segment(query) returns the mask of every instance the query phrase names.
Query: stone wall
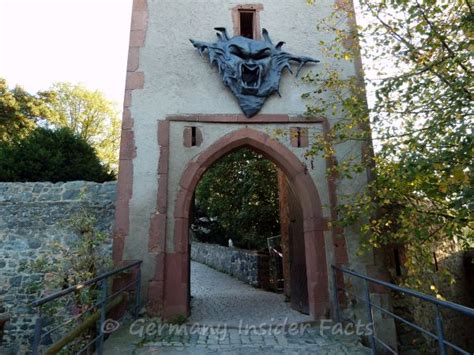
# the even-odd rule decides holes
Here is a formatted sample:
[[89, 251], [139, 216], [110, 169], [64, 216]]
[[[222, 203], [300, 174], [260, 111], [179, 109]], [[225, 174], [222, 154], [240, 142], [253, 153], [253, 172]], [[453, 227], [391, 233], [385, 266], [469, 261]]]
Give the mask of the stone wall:
[[[77, 181], [64, 183], [0, 183], [0, 319], [7, 319], [3, 331], [3, 339], [0, 338], [0, 353], [5, 354], [24, 353], [29, 346], [36, 318], [34, 310], [28, 305], [38, 296], [29, 292], [28, 285], [32, 280], [41, 278], [42, 274], [32, 274], [23, 268], [29, 263], [39, 257], [52, 258], [51, 243], [58, 243], [67, 246], [77, 237], [67, 221], [85, 206], [97, 215], [98, 230], [111, 232], [114, 217], [116, 188], [116, 182], [98, 183]], [[105, 249], [111, 252], [111, 238]]]
[[[448, 301], [472, 308], [474, 307], [474, 296], [473, 292], [474, 286], [474, 275], [469, 276], [469, 267], [471, 263], [466, 263], [465, 258], [469, 253], [464, 251], [459, 243], [451, 242], [433, 243], [436, 248], [434, 254], [437, 260], [437, 271], [433, 274], [426, 272], [425, 278], [420, 271], [417, 276], [423, 279], [426, 287], [435, 284], [440, 295]], [[474, 326], [474, 319], [453, 311], [440, 307], [442, 315], [444, 333], [446, 340], [474, 354], [474, 340], [472, 333]], [[394, 305], [396, 313], [436, 334], [436, 315], [434, 307], [426, 302], [421, 302], [413, 297], [406, 296], [394, 298]], [[423, 346], [430, 348], [434, 354], [438, 346], [437, 342], [415, 330], [402, 324], [397, 324], [397, 331], [399, 336], [400, 346], [399, 350], [403, 352], [413, 351]], [[442, 276], [447, 272], [451, 274], [449, 278]], [[433, 296], [432, 292], [425, 290], [424, 292]], [[474, 254], [474, 250], [470, 252]]]
[[238, 279], [255, 287], [264, 287], [268, 281], [265, 276], [269, 273], [263, 272], [262, 268], [268, 268], [268, 255], [261, 255], [254, 251], [226, 247], [214, 244], [202, 243], [193, 241], [191, 245], [191, 259], [209, 266], [217, 270], [228, 274]]

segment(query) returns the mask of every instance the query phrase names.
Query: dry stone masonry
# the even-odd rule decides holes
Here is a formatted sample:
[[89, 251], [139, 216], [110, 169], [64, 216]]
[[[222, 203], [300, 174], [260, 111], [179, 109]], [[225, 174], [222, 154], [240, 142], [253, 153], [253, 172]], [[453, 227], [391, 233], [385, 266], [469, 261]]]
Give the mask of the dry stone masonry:
[[214, 244], [202, 243], [193, 240], [191, 247], [191, 259], [211, 267], [234, 277], [244, 282], [256, 287], [262, 287], [265, 281], [260, 279], [262, 273], [258, 271], [261, 270], [263, 265], [268, 263], [266, 255], [261, 255], [254, 251], [226, 247]]
[[[3, 340], [2, 336], [2, 323], [0, 323], [0, 349], [2, 354], [10, 354], [24, 353], [30, 342], [36, 318], [33, 310], [29, 305], [37, 296], [29, 292], [28, 286], [31, 282], [43, 278], [42, 274], [32, 274], [24, 269], [27, 264], [41, 256], [53, 263], [54, 259], [50, 247], [51, 243], [58, 242], [67, 246], [74, 241], [75, 235], [67, 221], [83, 207], [93, 210], [97, 217], [98, 229], [111, 233], [115, 208], [116, 182], [99, 183], [75, 181], [64, 183], [0, 183], [0, 320], [6, 320], [3, 326]], [[111, 241], [107, 248], [111, 253]]]

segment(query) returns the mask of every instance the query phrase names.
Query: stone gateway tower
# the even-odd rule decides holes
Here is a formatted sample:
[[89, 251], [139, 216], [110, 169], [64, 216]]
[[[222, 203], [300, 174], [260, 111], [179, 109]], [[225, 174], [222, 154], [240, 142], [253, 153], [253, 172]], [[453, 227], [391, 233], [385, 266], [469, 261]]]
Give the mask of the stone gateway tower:
[[[133, 260], [143, 260], [142, 288], [148, 311], [169, 318], [179, 315], [188, 315], [190, 286], [189, 264], [190, 252], [189, 229], [195, 187], [208, 167], [228, 153], [242, 147], [248, 147], [261, 153], [276, 164], [284, 178], [287, 205], [290, 217], [286, 232], [290, 235], [292, 295], [300, 306], [316, 319], [331, 316], [333, 309], [331, 286], [331, 265], [344, 265], [366, 274], [374, 274], [377, 269], [372, 255], [356, 256], [358, 237], [349, 231], [334, 228], [327, 222], [335, 217], [339, 197], [366, 183], [366, 173], [348, 183], [326, 175], [326, 169], [350, 149], [360, 153], [364, 146], [338, 146], [334, 157], [305, 161], [304, 154], [317, 136], [325, 133], [337, 120], [332, 117], [305, 117], [305, 103], [300, 96], [312, 89], [299, 79], [309, 70], [323, 72], [326, 62], [335, 60], [326, 56], [317, 45], [321, 40], [331, 41], [332, 34], [316, 32], [316, 22], [334, 11], [335, 0], [321, 0], [309, 7], [306, 0], [261, 0], [255, 3], [236, 0], [135, 0], [133, 6], [123, 119], [113, 255], [116, 263]], [[342, 76], [360, 76], [360, 59], [338, 62]]]

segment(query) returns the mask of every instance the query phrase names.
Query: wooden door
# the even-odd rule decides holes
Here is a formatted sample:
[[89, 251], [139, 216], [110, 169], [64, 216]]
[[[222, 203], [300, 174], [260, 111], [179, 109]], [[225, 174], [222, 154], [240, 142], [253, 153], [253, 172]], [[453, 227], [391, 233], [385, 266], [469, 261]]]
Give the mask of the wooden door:
[[298, 198], [293, 192], [290, 186], [288, 187], [289, 222], [289, 248], [290, 270], [290, 300], [292, 308], [306, 314], [309, 314], [308, 292], [307, 285], [306, 263], [305, 254], [303, 214]]

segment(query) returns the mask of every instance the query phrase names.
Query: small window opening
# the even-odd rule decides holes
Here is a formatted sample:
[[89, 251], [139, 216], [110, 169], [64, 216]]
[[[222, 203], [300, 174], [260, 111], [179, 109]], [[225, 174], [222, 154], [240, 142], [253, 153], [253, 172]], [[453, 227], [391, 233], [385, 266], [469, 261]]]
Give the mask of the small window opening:
[[240, 18], [240, 35], [251, 39], [254, 39], [254, 24], [255, 12], [253, 11], [241, 11], [239, 12]]
[[191, 146], [195, 146], [197, 145], [196, 132], [196, 127], [192, 126], [194, 127], [191, 127]]
[[401, 276], [401, 264], [399, 251], [398, 249], [394, 249], [394, 258], [395, 266], [396, 276]]
[[308, 145], [308, 129], [303, 127], [291, 127], [290, 130], [290, 143], [292, 147], [302, 148], [303, 147], [307, 147]]

